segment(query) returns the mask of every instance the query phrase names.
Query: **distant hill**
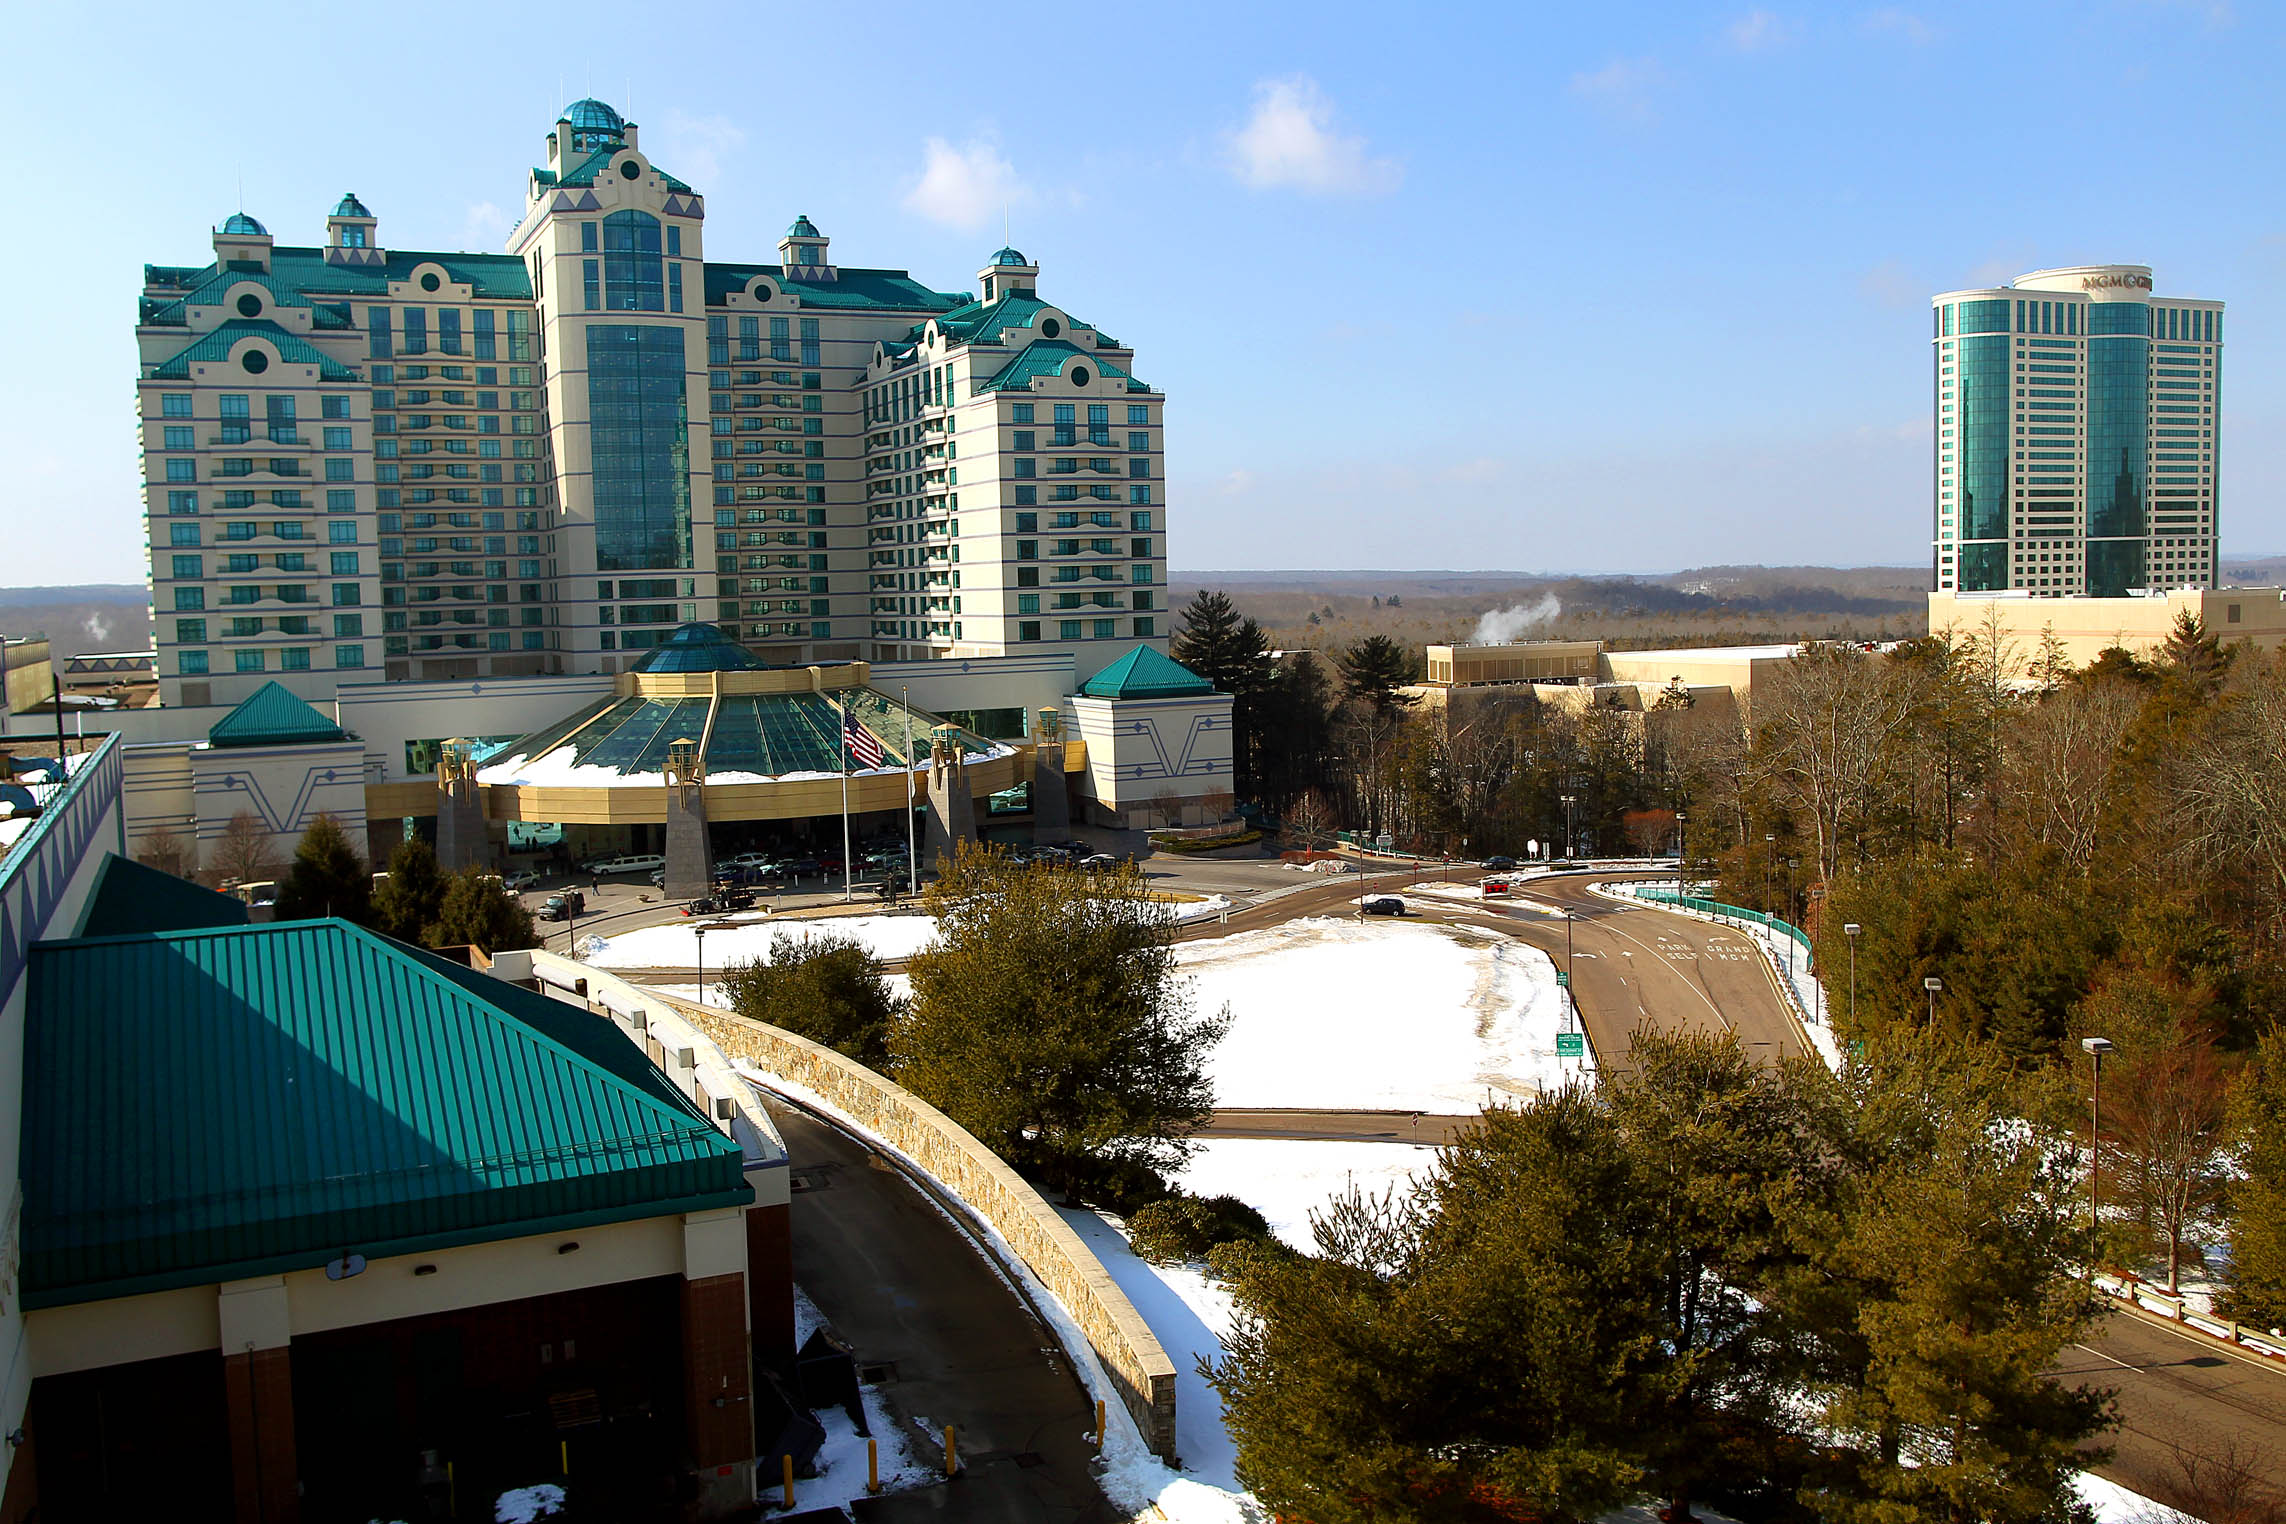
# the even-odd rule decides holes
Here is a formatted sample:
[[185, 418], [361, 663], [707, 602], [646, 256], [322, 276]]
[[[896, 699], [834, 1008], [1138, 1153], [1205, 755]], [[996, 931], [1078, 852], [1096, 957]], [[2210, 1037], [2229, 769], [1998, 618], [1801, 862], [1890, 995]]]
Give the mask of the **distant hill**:
[[0, 634], [15, 638], [48, 637], [55, 655], [147, 650], [155, 643], [146, 587], [138, 584], [97, 584], [89, 585], [0, 589]]

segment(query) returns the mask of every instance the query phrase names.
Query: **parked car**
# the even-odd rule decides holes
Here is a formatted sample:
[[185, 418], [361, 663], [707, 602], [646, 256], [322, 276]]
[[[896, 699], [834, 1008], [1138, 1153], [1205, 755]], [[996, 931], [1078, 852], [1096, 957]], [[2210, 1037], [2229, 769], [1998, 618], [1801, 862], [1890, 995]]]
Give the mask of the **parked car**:
[[778, 869], [785, 876], [816, 877], [825, 870], [817, 858], [795, 858], [779, 864]]
[[1402, 899], [1396, 896], [1372, 896], [1363, 901], [1361, 908], [1363, 914], [1377, 916], [1402, 916], [1406, 914], [1406, 908]]
[[1113, 870], [1123, 865], [1125, 860], [1117, 855], [1106, 853], [1094, 853], [1079, 860], [1075, 865], [1083, 871], [1096, 872]]
[[771, 860], [771, 854], [759, 851], [748, 851], [734, 855], [723, 862], [723, 867], [754, 868], [769, 866]]
[[571, 890], [549, 896], [538, 913], [540, 919], [550, 921], [562, 921], [585, 911], [584, 896], [580, 891]]
[[1504, 855], [1489, 857], [1483, 861], [1482, 867], [1489, 871], [1505, 872], [1512, 871], [1518, 866], [1515, 859]]
[[512, 893], [519, 893], [537, 886], [542, 880], [543, 874], [535, 869], [522, 869], [507, 875], [503, 882], [506, 889]]
[[685, 905], [683, 913], [687, 916], [699, 916], [751, 909], [755, 903], [755, 895], [742, 889], [727, 889], [696, 899]]
[[665, 860], [662, 854], [628, 854], [592, 860], [581, 865], [581, 872], [597, 876], [647, 872], [653, 870], [663, 870]]

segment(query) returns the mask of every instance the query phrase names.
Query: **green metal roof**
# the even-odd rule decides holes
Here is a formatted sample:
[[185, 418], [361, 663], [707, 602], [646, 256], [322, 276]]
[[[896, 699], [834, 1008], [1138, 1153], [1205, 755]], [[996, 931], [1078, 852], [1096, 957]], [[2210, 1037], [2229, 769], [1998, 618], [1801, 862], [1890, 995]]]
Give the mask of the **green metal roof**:
[[720, 307], [731, 292], [743, 292], [756, 275], [768, 276], [773, 285], [799, 298], [806, 308], [885, 308], [903, 311], [939, 312], [957, 308], [971, 301], [964, 295], [937, 292], [917, 282], [904, 270], [837, 267], [834, 281], [816, 281], [786, 278], [781, 264], [723, 263], [708, 262], [705, 267], [707, 303]]
[[285, 328], [267, 320], [232, 319], [211, 331], [152, 369], [152, 379], [189, 379], [192, 363], [219, 363], [227, 360], [235, 344], [248, 337], [263, 337], [272, 343], [285, 363], [317, 366], [321, 379], [336, 381], [358, 380], [357, 373]]
[[82, 938], [241, 926], [248, 923], [248, 907], [242, 901], [116, 854], [106, 854], [74, 935]]
[[227, 747], [292, 745], [342, 741], [347, 735], [338, 724], [272, 679], [263, 685], [210, 728], [207, 739], [212, 746]]
[[1104, 377], [1125, 382], [1129, 392], [1147, 392], [1152, 389], [1136, 380], [1120, 367], [1061, 339], [1033, 341], [998, 372], [977, 384], [976, 392], [1028, 389], [1033, 380], [1040, 377], [1062, 375], [1073, 360], [1083, 360]]
[[229, 290], [248, 282], [268, 290], [274, 305], [312, 308], [314, 328], [345, 330], [355, 326], [346, 305], [314, 302], [298, 287], [267, 274], [230, 270], [199, 271], [200, 282], [180, 298], [171, 300], [145, 299], [140, 306], [139, 323], [154, 326], [188, 326], [190, 308], [194, 306], [221, 307]]
[[[438, 264], [454, 282], [466, 283], [478, 300], [533, 300], [530, 272], [522, 259], [513, 255], [390, 249], [381, 265], [338, 265], [329, 263], [321, 246], [286, 246], [272, 249], [267, 281], [283, 300], [287, 291], [303, 297], [386, 296], [390, 282], [406, 282], [421, 264]], [[211, 263], [197, 267], [145, 266], [145, 286], [172, 294], [197, 290], [218, 279], [242, 278], [240, 272], [224, 270]]]
[[[593, 185], [599, 175], [609, 168], [613, 159], [626, 150], [623, 143], [614, 142], [596, 150], [576, 166], [565, 171], [558, 182], [563, 188], [579, 188]], [[671, 191], [690, 192], [693, 188], [654, 163], [649, 168]]]
[[1080, 693], [1089, 697], [1113, 699], [1149, 699], [1204, 695], [1215, 692], [1214, 685], [1150, 646], [1139, 645], [1081, 685]]
[[40, 944], [32, 950], [25, 1041], [23, 1304], [49, 1306], [314, 1267], [347, 1252], [380, 1257], [751, 1202], [738, 1144], [716, 1128], [607, 1021], [339, 921], [312, 922]]

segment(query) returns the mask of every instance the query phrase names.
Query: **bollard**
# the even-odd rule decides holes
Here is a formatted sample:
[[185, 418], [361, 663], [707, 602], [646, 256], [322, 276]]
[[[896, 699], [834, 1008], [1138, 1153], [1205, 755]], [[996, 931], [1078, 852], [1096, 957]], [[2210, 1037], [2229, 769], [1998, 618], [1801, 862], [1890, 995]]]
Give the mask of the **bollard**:
[[782, 1472], [783, 1506], [790, 1510], [794, 1505], [794, 1464], [790, 1453], [782, 1455]]
[[944, 1468], [947, 1479], [952, 1479], [957, 1473], [955, 1434], [953, 1426], [948, 1425], [944, 1431]]
[[868, 1438], [868, 1477], [867, 1490], [868, 1494], [878, 1494], [880, 1490], [878, 1470], [877, 1440]]
[[1106, 1411], [1105, 1400], [1097, 1399], [1095, 1406], [1095, 1446], [1100, 1451], [1104, 1444]]
[[561, 1474], [568, 1478], [569, 1474], [568, 1451], [568, 1439], [560, 1441]]

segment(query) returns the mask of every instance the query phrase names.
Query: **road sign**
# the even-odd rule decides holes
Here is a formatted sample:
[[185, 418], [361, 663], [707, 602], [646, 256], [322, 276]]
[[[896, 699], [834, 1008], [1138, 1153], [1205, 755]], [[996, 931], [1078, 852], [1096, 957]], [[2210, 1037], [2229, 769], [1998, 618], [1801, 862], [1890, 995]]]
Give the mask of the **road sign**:
[[1570, 984], [1569, 971], [1558, 971], [1555, 978], [1560, 988], [1568, 988]]
[[1579, 1033], [1559, 1033], [1556, 1038], [1556, 1056], [1561, 1057], [1577, 1058], [1584, 1057], [1584, 1035]]

